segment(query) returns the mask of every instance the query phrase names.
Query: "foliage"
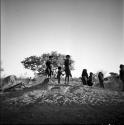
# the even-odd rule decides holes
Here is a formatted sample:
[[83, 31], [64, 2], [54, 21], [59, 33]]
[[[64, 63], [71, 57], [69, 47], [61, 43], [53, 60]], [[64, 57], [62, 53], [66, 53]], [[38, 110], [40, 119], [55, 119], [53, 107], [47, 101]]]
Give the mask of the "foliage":
[[109, 74], [114, 77], [114, 76], [118, 76], [118, 74], [113, 72], [110, 72]]
[[[63, 71], [64, 69], [64, 63], [65, 55], [63, 54], [58, 53], [55, 51], [50, 52], [52, 53], [44, 53], [40, 56], [39, 57], [37, 56], [31, 56], [26, 58], [22, 61], [21, 62], [24, 66], [24, 68], [29, 69], [33, 71], [35, 71], [39, 73], [40, 74], [44, 74], [45, 72], [46, 66], [45, 64], [49, 56], [50, 56], [54, 57], [52, 59], [52, 69], [55, 70], [59, 67], [57, 66], [61, 66]], [[70, 58], [71, 64], [71, 65], [70, 69], [73, 70], [74, 68], [74, 61], [71, 59]]]

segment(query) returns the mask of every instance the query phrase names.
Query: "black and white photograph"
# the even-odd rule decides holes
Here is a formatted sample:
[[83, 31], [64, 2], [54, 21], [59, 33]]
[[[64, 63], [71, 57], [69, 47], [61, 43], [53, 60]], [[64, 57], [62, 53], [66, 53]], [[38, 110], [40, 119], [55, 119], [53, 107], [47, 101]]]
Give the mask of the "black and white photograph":
[[0, 0], [1, 12], [1, 38], [0, 47], [1, 47], [0, 60], [0, 124], [103, 124], [111, 125], [120, 124], [118, 125], [124, 124], [124, 0]]

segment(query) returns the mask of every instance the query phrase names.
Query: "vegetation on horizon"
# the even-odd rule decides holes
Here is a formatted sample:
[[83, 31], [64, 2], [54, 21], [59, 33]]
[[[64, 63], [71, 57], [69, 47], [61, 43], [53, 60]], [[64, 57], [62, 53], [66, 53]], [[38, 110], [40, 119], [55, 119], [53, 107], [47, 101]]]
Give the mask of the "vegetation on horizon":
[[[52, 59], [52, 65], [53, 67], [51, 68], [56, 70], [58, 67], [59, 66], [63, 67], [62, 68], [63, 71], [64, 69], [64, 60], [66, 55], [64, 54], [57, 53], [57, 51], [53, 51], [50, 53], [44, 53], [40, 56], [31, 56], [26, 58], [22, 61], [20, 62], [23, 64], [24, 68], [29, 69], [33, 71], [38, 73], [39, 74], [45, 74], [46, 64], [45, 65], [47, 58], [48, 60], [49, 55], [50, 56], [54, 57]], [[74, 60], [70, 59], [71, 63], [71, 65], [70, 70], [74, 70]]]

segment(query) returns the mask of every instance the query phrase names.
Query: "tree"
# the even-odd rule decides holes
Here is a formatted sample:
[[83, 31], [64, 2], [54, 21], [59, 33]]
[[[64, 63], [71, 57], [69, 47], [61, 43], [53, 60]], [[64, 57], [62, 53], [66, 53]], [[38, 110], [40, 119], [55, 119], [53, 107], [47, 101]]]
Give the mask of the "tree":
[[[53, 62], [52, 60], [53, 68], [51, 69], [55, 70], [59, 67], [57, 66], [61, 66], [63, 71], [64, 69], [64, 63], [65, 55], [63, 54], [57, 53], [57, 51], [53, 51], [50, 53], [44, 53], [40, 56], [39, 57], [35, 56], [31, 56], [26, 58], [22, 61], [21, 62], [24, 66], [24, 68], [29, 69], [33, 71], [38, 73], [39, 74], [45, 74], [46, 64], [45, 66], [46, 60], [47, 60], [49, 56], [50, 56], [54, 57], [52, 58]], [[72, 64], [70, 68], [70, 70], [73, 70], [74, 68], [74, 60], [71, 59], [71, 64]]]
[[118, 73], [112, 72], [109, 73], [109, 74], [114, 77], [118, 76]]

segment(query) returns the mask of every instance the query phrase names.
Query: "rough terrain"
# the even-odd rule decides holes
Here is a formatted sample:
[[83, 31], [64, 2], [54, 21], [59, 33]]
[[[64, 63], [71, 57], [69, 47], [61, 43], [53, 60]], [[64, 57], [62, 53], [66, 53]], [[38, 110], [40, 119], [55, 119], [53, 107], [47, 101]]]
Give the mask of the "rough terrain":
[[47, 83], [43, 83], [21, 90], [1, 93], [0, 97], [1, 105], [0, 109], [1, 113], [1, 116], [0, 121], [3, 125], [5, 123], [12, 124], [16, 124], [20, 123], [21, 124], [27, 123], [28, 124], [32, 123], [33, 124], [62, 124], [66, 123], [67, 124], [71, 123], [94, 124], [123, 124], [124, 122], [124, 92], [115, 91], [106, 89], [104, 89], [97, 87], [91, 87], [82, 85], [81, 82], [72, 80], [69, 85], [65, 85], [63, 81], [62, 81], [60, 85], [56, 84], [57, 81], [51, 81], [51, 80]]

